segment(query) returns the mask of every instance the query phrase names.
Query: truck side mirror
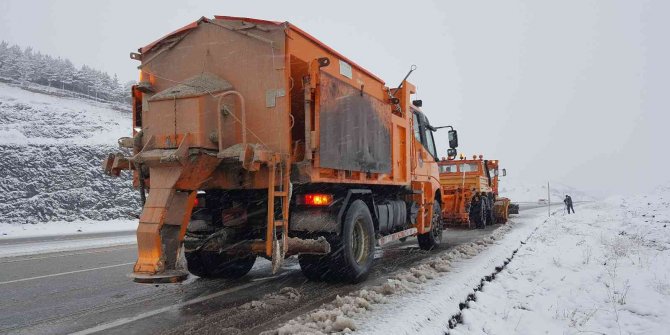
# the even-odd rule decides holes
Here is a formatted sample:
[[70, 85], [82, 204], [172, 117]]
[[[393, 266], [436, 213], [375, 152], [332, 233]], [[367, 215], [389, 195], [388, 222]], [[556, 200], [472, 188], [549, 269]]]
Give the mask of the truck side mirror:
[[451, 148], [447, 150], [448, 159], [452, 160], [453, 159], [455, 158], [457, 154], [457, 150], [452, 148]]
[[458, 147], [458, 140], [457, 131], [452, 129], [448, 133], [449, 145], [451, 149], [454, 149]]
[[502, 170], [503, 175], [502, 173], [502, 176], [506, 176], [506, 170], [504, 167]]

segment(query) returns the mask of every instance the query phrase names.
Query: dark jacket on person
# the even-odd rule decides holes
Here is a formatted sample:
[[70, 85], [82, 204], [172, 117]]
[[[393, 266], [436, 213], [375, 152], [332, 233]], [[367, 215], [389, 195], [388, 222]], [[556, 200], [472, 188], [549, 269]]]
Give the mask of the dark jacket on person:
[[565, 200], [564, 198], [564, 204], [565, 202], [566, 206], [572, 206], [572, 200], [570, 196], [566, 196]]

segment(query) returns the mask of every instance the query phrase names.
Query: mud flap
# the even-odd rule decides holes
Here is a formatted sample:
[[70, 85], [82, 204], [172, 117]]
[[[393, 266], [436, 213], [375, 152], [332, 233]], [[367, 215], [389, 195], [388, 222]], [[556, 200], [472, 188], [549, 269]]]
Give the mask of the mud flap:
[[174, 188], [184, 169], [180, 167], [167, 167], [151, 168], [151, 183], [152, 187], [142, 212], [137, 232], [138, 252], [138, 259], [134, 267], [134, 277], [136, 281], [145, 282], [176, 282], [184, 279], [189, 274], [178, 266], [182, 243], [190, 217], [196, 192], [190, 191], [178, 191]]
[[272, 273], [275, 274], [281, 267], [285, 258], [285, 250], [283, 240], [275, 240], [273, 243], [272, 257], [271, 261], [272, 265]]

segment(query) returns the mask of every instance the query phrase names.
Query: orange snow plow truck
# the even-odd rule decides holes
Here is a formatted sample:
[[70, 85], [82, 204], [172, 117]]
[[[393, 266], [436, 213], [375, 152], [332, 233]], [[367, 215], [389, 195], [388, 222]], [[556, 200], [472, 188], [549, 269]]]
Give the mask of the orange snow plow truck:
[[[478, 229], [496, 223], [506, 223], [510, 214], [518, 214], [518, 205], [512, 204], [508, 198], [499, 197], [498, 188], [500, 174], [498, 160], [484, 160], [482, 155], [474, 156], [467, 160], [463, 154], [459, 159], [444, 159], [438, 163], [440, 170], [440, 180], [443, 192], [443, 217], [446, 225], [475, 225]], [[502, 168], [502, 176], [506, 176], [506, 170]]]
[[[416, 236], [422, 250], [439, 246], [442, 233], [441, 206], [442, 196], [432, 127], [420, 108], [420, 100], [411, 100], [416, 87], [406, 81], [414, 67], [397, 87], [387, 87], [384, 81], [290, 23], [216, 15], [214, 19], [202, 18], [130, 54], [132, 59], [140, 61], [140, 83], [133, 87], [133, 137], [119, 139], [119, 145], [133, 152], [111, 154], [103, 163], [106, 173], [117, 177], [122, 170], [131, 170], [143, 204], [137, 231], [138, 257], [132, 277], [139, 282], [177, 282], [187, 277], [180, 254], [183, 250], [188, 272], [201, 277], [240, 277], [249, 272], [258, 256], [271, 260], [275, 272], [287, 256], [297, 255], [302, 272], [310, 279], [334, 278], [352, 282], [361, 281], [370, 270], [375, 248], [402, 237]], [[457, 138], [453, 128], [449, 137]]]

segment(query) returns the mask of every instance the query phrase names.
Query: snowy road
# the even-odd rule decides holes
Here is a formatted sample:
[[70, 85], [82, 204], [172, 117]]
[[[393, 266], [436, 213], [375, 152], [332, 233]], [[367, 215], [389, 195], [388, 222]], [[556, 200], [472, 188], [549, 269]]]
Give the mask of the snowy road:
[[[387, 248], [382, 258], [376, 262], [371, 276], [366, 282], [356, 285], [309, 282], [303, 277], [295, 260], [289, 259], [280, 273], [272, 277], [269, 261], [259, 260], [249, 275], [238, 281], [208, 280], [192, 277], [183, 284], [173, 285], [147, 285], [133, 283], [126, 275], [131, 271], [136, 251], [134, 245], [122, 245], [80, 250], [73, 250], [0, 258], [0, 299], [4, 302], [0, 308], [0, 333], [34, 334], [79, 332], [83, 334], [98, 332], [126, 334], [144, 333], [239, 333], [252, 334], [275, 328], [284, 322], [332, 300], [338, 295], [343, 296], [364, 286], [384, 282], [388, 276], [435, 254], [420, 251], [412, 239], [403, 244], [398, 243]], [[447, 249], [486, 237], [500, 226], [495, 225], [484, 230], [447, 230]], [[272, 293], [260, 309], [246, 303]], [[17, 247], [6, 242], [0, 248]]]

